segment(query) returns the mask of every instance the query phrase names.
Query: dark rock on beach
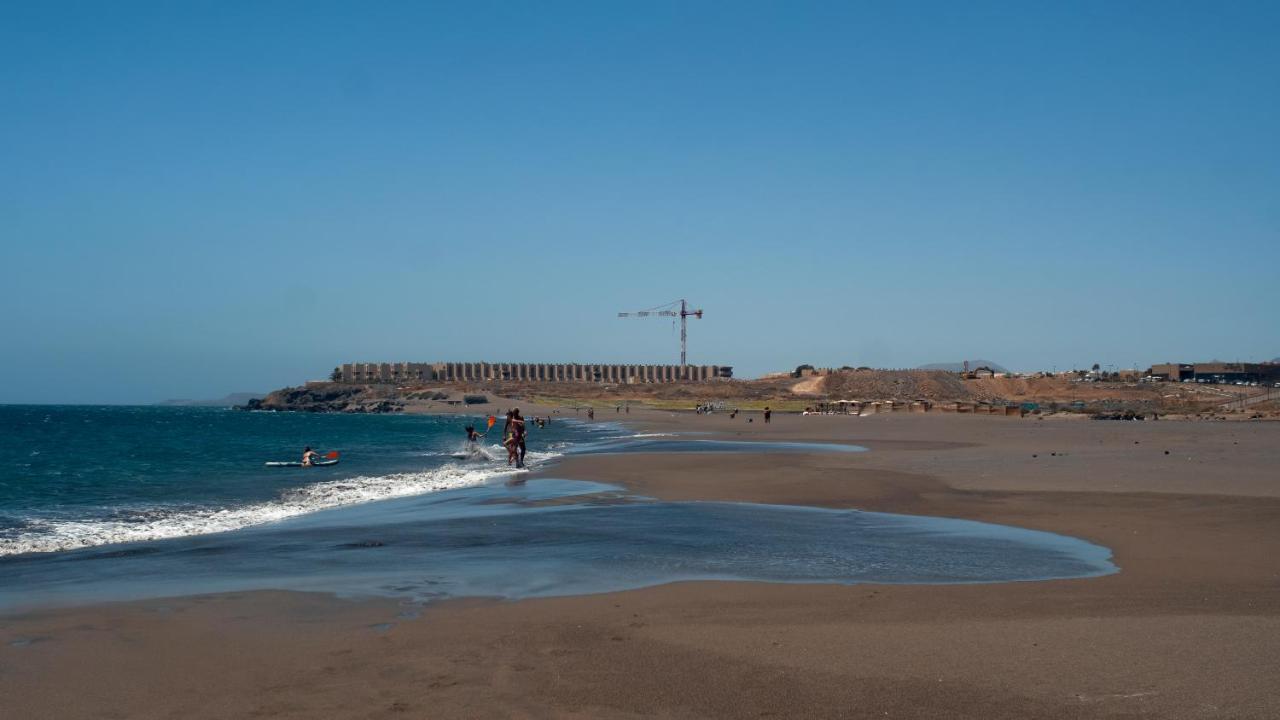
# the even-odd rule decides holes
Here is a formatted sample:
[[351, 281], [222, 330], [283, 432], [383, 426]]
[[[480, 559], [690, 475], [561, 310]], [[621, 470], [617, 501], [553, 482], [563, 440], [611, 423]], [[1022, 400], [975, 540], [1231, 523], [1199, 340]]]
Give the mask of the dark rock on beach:
[[404, 403], [396, 398], [390, 389], [375, 386], [353, 385], [344, 385], [336, 383], [313, 383], [305, 386], [286, 388], [272, 392], [260, 400], [255, 399], [238, 408], [243, 410], [312, 412], [317, 413], [388, 413], [399, 412], [404, 409]]

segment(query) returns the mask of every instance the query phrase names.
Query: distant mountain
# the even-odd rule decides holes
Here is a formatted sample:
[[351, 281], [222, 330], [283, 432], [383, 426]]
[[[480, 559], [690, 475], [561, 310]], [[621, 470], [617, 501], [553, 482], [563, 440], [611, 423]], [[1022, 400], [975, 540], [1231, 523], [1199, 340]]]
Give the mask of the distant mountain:
[[[964, 369], [964, 361], [959, 362], [927, 364], [920, 366], [916, 369], [925, 370], [937, 370], [953, 372], [962, 372]], [[1009, 371], [1001, 365], [989, 360], [976, 359], [968, 361], [970, 371], [982, 367], [987, 367], [996, 372], [1004, 373]]]
[[243, 405], [252, 399], [265, 397], [266, 393], [257, 393], [240, 392], [231, 394], [219, 399], [194, 400], [192, 399], [170, 399], [155, 404], [160, 406], [181, 407], [229, 407]]

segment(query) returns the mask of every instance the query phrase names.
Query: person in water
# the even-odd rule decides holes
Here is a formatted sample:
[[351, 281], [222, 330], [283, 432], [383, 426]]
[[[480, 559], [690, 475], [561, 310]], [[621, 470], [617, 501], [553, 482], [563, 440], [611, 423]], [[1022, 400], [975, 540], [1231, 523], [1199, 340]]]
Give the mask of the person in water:
[[515, 423], [514, 418], [515, 411], [509, 410], [506, 414], [503, 435], [503, 444], [508, 452], [508, 467], [515, 462], [517, 453], [517, 447], [515, 443], [514, 432]]
[[516, 468], [522, 468], [525, 466], [524, 461], [527, 449], [526, 446], [526, 428], [525, 421], [517, 407], [512, 412], [513, 414], [512, 421], [512, 448], [516, 457]]
[[317, 453], [313, 451], [310, 446], [305, 446], [301, 463], [303, 467], [308, 467], [313, 466], [318, 457]]
[[473, 425], [467, 425], [465, 429], [467, 436], [466, 452], [470, 455], [476, 455], [479, 451], [479, 440], [485, 436], [478, 432]]

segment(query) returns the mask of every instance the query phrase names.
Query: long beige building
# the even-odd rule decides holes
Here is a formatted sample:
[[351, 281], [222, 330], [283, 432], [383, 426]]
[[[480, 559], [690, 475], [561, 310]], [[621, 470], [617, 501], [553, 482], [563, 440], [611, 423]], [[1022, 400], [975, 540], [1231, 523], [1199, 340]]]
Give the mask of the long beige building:
[[334, 380], [354, 384], [504, 381], [523, 382], [616, 383], [630, 384], [642, 383], [702, 382], [732, 377], [732, 367], [715, 365], [661, 365], [467, 362], [421, 363], [347, 363], [337, 369]]
[[1200, 363], [1172, 363], [1156, 364], [1151, 367], [1149, 374], [1154, 377], [1175, 382], [1184, 381], [1217, 383], [1226, 382], [1256, 382], [1271, 383], [1280, 382], [1280, 363], [1231, 363], [1215, 361]]

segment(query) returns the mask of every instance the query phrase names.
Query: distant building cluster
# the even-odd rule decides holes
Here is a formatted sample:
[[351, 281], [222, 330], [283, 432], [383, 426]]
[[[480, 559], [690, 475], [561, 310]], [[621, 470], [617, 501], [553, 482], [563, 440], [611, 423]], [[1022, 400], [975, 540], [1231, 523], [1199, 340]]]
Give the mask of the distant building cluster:
[[1175, 382], [1237, 383], [1260, 383], [1271, 384], [1280, 382], [1280, 363], [1238, 363], [1209, 362], [1205, 363], [1168, 363], [1152, 365], [1150, 376], [1157, 379]]
[[569, 364], [463, 362], [420, 363], [348, 363], [336, 368], [332, 379], [338, 382], [355, 384], [506, 381], [519, 382], [614, 383], [627, 384], [650, 383], [698, 382], [732, 378], [732, 367], [716, 365], [686, 365]]

